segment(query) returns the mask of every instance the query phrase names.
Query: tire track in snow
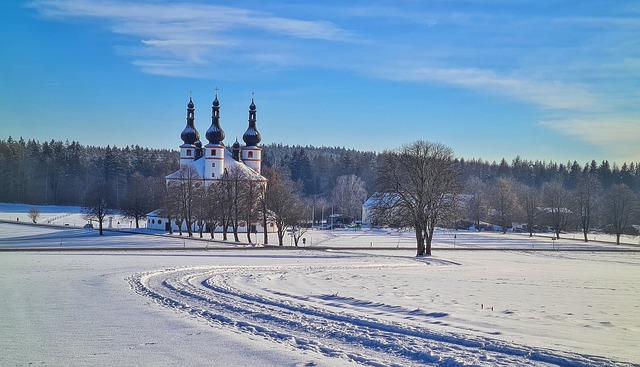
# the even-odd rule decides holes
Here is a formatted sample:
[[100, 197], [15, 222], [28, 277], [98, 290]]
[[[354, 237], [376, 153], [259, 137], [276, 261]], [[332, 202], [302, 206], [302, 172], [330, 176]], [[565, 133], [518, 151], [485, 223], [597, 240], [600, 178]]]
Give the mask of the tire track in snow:
[[242, 291], [231, 286], [229, 280], [245, 276], [248, 269], [253, 274], [278, 274], [282, 269], [259, 267], [231, 268], [218, 267], [196, 267], [192, 268], [172, 268], [149, 273], [135, 274], [128, 279], [131, 286], [137, 293], [150, 298], [164, 306], [240, 332], [259, 336], [277, 343], [371, 366], [393, 366], [426, 365], [447, 367], [462, 366], [547, 366], [578, 367], [601, 366], [633, 366], [600, 357], [568, 353], [540, 348], [527, 347], [488, 338], [460, 334], [435, 332], [426, 327], [416, 326], [331, 309], [307, 299], [269, 297]]

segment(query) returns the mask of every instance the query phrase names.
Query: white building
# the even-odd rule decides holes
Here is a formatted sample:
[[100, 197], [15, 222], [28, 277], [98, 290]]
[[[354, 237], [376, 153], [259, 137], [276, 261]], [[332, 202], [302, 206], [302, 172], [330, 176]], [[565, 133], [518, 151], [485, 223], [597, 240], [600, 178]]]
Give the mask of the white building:
[[[217, 90], [212, 106], [211, 125], [206, 132], [207, 144], [203, 147], [199, 133], [195, 126], [195, 107], [191, 97], [187, 106], [187, 123], [180, 136], [183, 142], [180, 146], [180, 162], [181, 170], [185, 166], [190, 166], [197, 177], [184, 178], [184, 171], [179, 170], [165, 177], [168, 186], [185, 179], [193, 179], [202, 180], [206, 186], [220, 181], [225, 173], [234, 170], [240, 173], [244, 179], [266, 185], [267, 179], [261, 175], [262, 150], [258, 145], [261, 140], [261, 135], [256, 128], [256, 107], [253, 96], [249, 108], [248, 128], [243, 135], [244, 147], [236, 140], [229, 151], [224, 144], [225, 133], [220, 125], [220, 106]], [[168, 230], [167, 218], [159, 215], [157, 210], [147, 214], [147, 229]], [[172, 222], [172, 227], [177, 231], [177, 226]], [[246, 231], [246, 225], [241, 230]], [[258, 224], [258, 230], [262, 230]]]
[[[220, 125], [220, 107], [217, 91], [212, 106], [212, 122], [205, 135], [208, 142], [203, 148], [199, 133], [195, 127], [195, 108], [191, 97], [187, 107], [187, 123], [181, 134], [183, 143], [180, 147], [180, 166], [189, 165], [193, 167], [207, 184], [221, 179], [226, 170], [237, 168], [241, 170], [249, 180], [254, 181], [267, 182], [261, 174], [262, 149], [258, 145], [261, 140], [261, 136], [256, 127], [256, 107], [253, 97], [249, 109], [249, 125], [243, 136], [246, 146], [241, 146], [237, 140], [232, 146], [231, 153], [224, 145], [225, 134]], [[172, 180], [181, 179], [177, 171], [166, 177], [168, 185]]]

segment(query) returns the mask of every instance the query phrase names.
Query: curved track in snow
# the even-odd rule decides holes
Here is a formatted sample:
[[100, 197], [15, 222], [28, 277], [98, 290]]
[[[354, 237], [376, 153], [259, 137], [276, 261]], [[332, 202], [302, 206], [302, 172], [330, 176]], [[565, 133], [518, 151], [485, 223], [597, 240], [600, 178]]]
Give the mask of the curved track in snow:
[[[352, 303], [349, 308], [338, 308], [331, 306], [339, 297], [316, 298], [284, 293], [260, 285], [253, 289], [237, 286], [239, 279], [258, 275], [276, 277], [284, 271], [280, 267], [190, 267], [186, 268], [172, 268], [133, 275], [129, 279], [132, 288], [138, 293], [168, 308], [200, 318], [214, 325], [261, 337], [276, 343], [370, 366], [511, 366], [565, 366], [578, 367], [601, 366], [633, 366], [628, 364], [594, 356], [575, 354], [509, 343], [487, 337], [434, 331], [426, 324], [401, 322], [402, 317], [388, 317], [393, 312], [393, 305], [385, 309], [386, 317], [378, 317], [370, 312], [359, 311], [357, 302]], [[306, 267], [306, 272], [314, 269]]]

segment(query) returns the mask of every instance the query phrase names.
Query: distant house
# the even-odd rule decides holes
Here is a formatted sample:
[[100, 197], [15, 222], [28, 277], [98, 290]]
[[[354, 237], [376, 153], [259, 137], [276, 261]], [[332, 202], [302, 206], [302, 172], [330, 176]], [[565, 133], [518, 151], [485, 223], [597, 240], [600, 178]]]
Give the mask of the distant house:
[[365, 225], [375, 225], [372, 217], [373, 211], [377, 206], [386, 201], [388, 203], [392, 204], [399, 199], [396, 194], [386, 193], [382, 193], [376, 192], [370, 197], [362, 204], [362, 223]]

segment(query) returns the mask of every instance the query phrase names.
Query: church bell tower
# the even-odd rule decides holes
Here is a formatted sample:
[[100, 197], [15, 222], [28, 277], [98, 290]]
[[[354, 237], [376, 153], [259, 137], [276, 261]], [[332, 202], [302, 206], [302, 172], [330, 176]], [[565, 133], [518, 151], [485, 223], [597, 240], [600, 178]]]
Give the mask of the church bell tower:
[[194, 125], [195, 115], [195, 107], [191, 95], [187, 107], [187, 123], [181, 134], [181, 138], [184, 142], [180, 147], [180, 164], [186, 164], [194, 160], [198, 153], [196, 143], [199, 142], [199, 134]]
[[225, 137], [225, 134], [220, 125], [220, 105], [218, 99], [218, 88], [216, 88], [215, 98], [212, 104], [212, 122], [210, 128], [206, 131], [206, 136], [208, 143], [204, 148], [205, 166], [204, 173], [205, 179], [218, 179], [222, 177], [225, 163], [224, 161], [225, 149], [223, 141]]
[[242, 148], [241, 155], [242, 161], [260, 175], [261, 170], [261, 155], [262, 149], [257, 146], [261, 140], [261, 135], [258, 131], [256, 125], [256, 107], [253, 96], [249, 109], [249, 124], [248, 128], [243, 135], [243, 139], [246, 145], [246, 146]]

